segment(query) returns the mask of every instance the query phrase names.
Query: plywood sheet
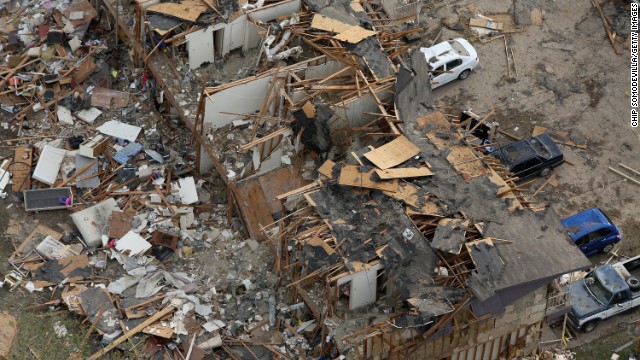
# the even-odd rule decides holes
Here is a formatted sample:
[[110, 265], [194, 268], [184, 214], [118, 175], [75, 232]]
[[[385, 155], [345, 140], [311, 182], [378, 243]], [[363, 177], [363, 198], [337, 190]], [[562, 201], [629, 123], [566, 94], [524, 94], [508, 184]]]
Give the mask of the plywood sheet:
[[417, 123], [428, 128], [426, 136], [439, 150], [448, 150], [449, 152], [446, 158], [461, 176], [466, 180], [475, 177], [484, 175], [489, 173], [489, 169], [468, 146], [461, 144], [462, 139], [455, 129], [447, 120], [442, 113], [436, 112], [424, 117], [417, 119]]
[[469, 26], [481, 27], [494, 30], [502, 30], [504, 26], [502, 23], [493, 21], [492, 20], [471, 18], [469, 22]]
[[313, 18], [311, 23], [311, 27], [317, 29], [332, 32], [340, 33], [350, 29], [352, 25], [336, 20], [320, 14], [315, 14]]
[[430, 176], [434, 173], [426, 167], [421, 167], [419, 168], [395, 168], [383, 170], [377, 169], [376, 172], [381, 179], [393, 179], [410, 178]]
[[320, 238], [316, 236], [315, 236], [306, 240], [305, 242], [312, 246], [317, 247], [322, 247], [328, 256], [329, 256], [335, 253], [334, 249], [330, 247], [327, 243]]
[[332, 171], [335, 164], [336, 163], [331, 160], [327, 160], [318, 168], [318, 172], [322, 175], [330, 179], [332, 178]]
[[368, 30], [363, 28], [359, 26], [353, 26], [347, 30], [341, 32], [333, 37], [335, 40], [345, 41], [350, 43], [355, 44], [369, 37], [377, 34], [377, 32]]
[[159, 13], [166, 15], [171, 16], [192, 22], [194, 22], [197, 20], [201, 13], [205, 11], [207, 7], [203, 5], [184, 4], [180, 4], [168, 2], [166, 3], [161, 3], [149, 6], [147, 9], [149, 11]]
[[341, 170], [339, 180], [339, 184], [342, 185], [382, 190], [386, 192], [395, 192], [398, 188], [398, 184], [397, 180], [389, 181], [374, 181], [371, 176], [375, 174], [374, 168], [366, 172], [361, 172], [360, 167], [353, 165], [345, 165]]
[[431, 201], [427, 191], [417, 186], [410, 183], [400, 183], [397, 192], [385, 192], [386, 195], [403, 202], [408, 205], [414, 208], [414, 213], [428, 215], [437, 215], [441, 213], [441, 211], [437, 205]]
[[466, 180], [476, 177], [488, 174], [490, 169], [475, 155], [471, 149], [464, 145], [458, 145], [450, 148], [451, 151], [446, 158], [461, 176]]
[[400, 164], [417, 155], [420, 153], [420, 149], [408, 139], [403, 136], [401, 136], [388, 143], [372, 151], [365, 153], [364, 156], [378, 167], [383, 170], [387, 169]]

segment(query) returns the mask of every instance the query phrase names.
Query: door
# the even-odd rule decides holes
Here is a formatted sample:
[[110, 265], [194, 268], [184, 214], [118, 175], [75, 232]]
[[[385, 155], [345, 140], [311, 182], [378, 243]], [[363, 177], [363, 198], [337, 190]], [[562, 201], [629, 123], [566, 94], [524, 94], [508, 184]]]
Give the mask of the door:
[[451, 61], [446, 64], [446, 70], [451, 73], [447, 75], [450, 75], [450, 81], [457, 79], [461, 72], [465, 69], [461, 66], [463, 62], [462, 59], [456, 59]]
[[632, 305], [632, 299], [629, 298], [629, 293], [623, 291], [615, 294], [612, 300], [611, 306], [606, 312], [606, 316], [609, 317], [621, 313], [630, 309]]
[[607, 228], [601, 228], [585, 235], [580, 239], [584, 246], [581, 246], [581, 250], [586, 253], [594, 253], [599, 251], [609, 243], [609, 236], [611, 235], [611, 231]]

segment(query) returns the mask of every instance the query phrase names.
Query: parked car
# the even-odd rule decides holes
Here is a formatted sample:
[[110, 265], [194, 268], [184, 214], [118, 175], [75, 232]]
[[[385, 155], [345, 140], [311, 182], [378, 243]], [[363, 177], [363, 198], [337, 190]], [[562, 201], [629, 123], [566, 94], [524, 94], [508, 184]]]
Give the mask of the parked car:
[[630, 259], [613, 264], [607, 264], [597, 267], [583, 278], [569, 284], [570, 288], [572, 308], [569, 313], [568, 324], [574, 328], [587, 332], [593, 331], [599, 322], [615, 315], [640, 306], [640, 255]]
[[567, 231], [570, 238], [581, 250], [587, 256], [600, 252], [606, 253], [612, 250], [615, 244], [621, 241], [622, 235], [621, 231], [615, 226], [604, 212], [598, 208], [594, 208], [580, 212], [561, 221], [563, 226]]
[[564, 155], [548, 134], [542, 134], [535, 137], [528, 137], [497, 149], [490, 154], [507, 166], [508, 170], [516, 175], [520, 180], [534, 175], [538, 175], [543, 177], [548, 175], [552, 169], [564, 163]]
[[479, 61], [477, 53], [473, 46], [466, 40], [462, 38], [445, 41], [428, 48], [420, 48], [420, 51], [424, 54], [431, 71], [432, 77], [432, 89], [436, 88], [457, 79], [463, 80], [467, 78], [472, 70], [479, 66]]

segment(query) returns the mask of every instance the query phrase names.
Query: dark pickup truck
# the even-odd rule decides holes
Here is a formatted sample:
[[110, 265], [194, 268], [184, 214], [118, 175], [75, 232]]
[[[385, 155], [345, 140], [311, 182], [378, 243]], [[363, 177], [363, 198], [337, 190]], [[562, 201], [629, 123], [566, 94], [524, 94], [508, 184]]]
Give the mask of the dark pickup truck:
[[627, 260], [613, 264], [607, 264], [597, 267], [583, 278], [570, 284], [572, 308], [568, 317], [570, 325], [585, 332], [592, 332], [596, 327], [598, 322], [618, 314], [640, 306], [640, 255]]
[[507, 166], [508, 170], [521, 179], [536, 175], [543, 176], [547, 176], [552, 169], [564, 163], [564, 155], [548, 134], [542, 134], [535, 137], [528, 137], [497, 149], [491, 155], [499, 160]]

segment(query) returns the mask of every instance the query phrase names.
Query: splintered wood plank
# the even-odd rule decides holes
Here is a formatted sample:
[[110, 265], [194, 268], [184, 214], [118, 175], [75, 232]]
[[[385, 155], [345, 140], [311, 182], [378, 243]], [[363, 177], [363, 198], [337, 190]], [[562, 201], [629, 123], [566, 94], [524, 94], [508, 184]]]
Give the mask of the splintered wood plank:
[[335, 40], [345, 41], [350, 43], [355, 44], [369, 37], [377, 34], [377, 32], [368, 30], [363, 28], [359, 26], [354, 26], [346, 30], [341, 32], [333, 37]]
[[335, 162], [331, 160], [327, 160], [318, 168], [318, 172], [329, 179], [332, 179], [332, 172], [334, 165], [335, 167]]
[[360, 167], [353, 165], [345, 165], [341, 170], [339, 180], [339, 184], [342, 185], [382, 190], [386, 192], [395, 192], [398, 188], [398, 180], [379, 182], [371, 179], [375, 173], [375, 169], [372, 169], [366, 172], [360, 172]]
[[401, 136], [388, 143], [372, 151], [365, 153], [364, 156], [378, 167], [383, 170], [387, 169], [400, 164], [417, 155], [420, 153], [420, 148], [413, 144], [410, 140], [403, 136]]
[[512, 191], [507, 191], [510, 187], [494, 170], [490, 170], [488, 179], [493, 183], [498, 186], [498, 193], [502, 194], [499, 198], [510, 199], [511, 203], [508, 209], [511, 212], [518, 210], [522, 210], [524, 208], [523, 206], [513, 193]]
[[315, 14], [312, 20], [311, 24], [311, 28], [332, 32], [340, 33], [349, 29], [353, 26], [349, 24], [336, 20], [320, 14]]
[[504, 24], [497, 22], [489, 20], [483, 19], [477, 19], [473, 18], [469, 20], [469, 25], [472, 26], [479, 27], [496, 30], [501, 30], [504, 28]]
[[205, 11], [207, 7], [205, 6], [179, 4], [175, 3], [167, 2], [168, 3], [163, 3], [152, 5], [147, 8], [148, 11], [155, 12], [175, 17], [186, 20], [191, 22], [195, 22], [203, 11]]
[[587, 144], [577, 144], [571, 140], [569, 136], [569, 132], [565, 131], [555, 130], [550, 129], [540, 126], [534, 126], [533, 133], [532, 131], [532, 136], [537, 136], [546, 133], [557, 143], [566, 145], [576, 147], [583, 149], [587, 149]]
[[332, 248], [324, 241], [320, 238], [316, 236], [314, 236], [304, 241], [308, 244], [315, 247], [319, 247], [323, 248], [327, 255], [329, 256], [335, 253], [335, 250]]
[[382, 170], [377, 169], [376, 172], [381, 179], [391, 179], [410, 178], [419, 177], [432, 176], [433, 172], [424, 166], [419, 168], [394, 168], [390, 169]]
[[21, 192], [30, 188], [30, 177], [32, 162], [32, 152], [29, 146], [18, 146], [15, 150], [14, 159], [14, 163], [11, 167], [10, 171], [13, 176], [12, 179], [12, 192]]

